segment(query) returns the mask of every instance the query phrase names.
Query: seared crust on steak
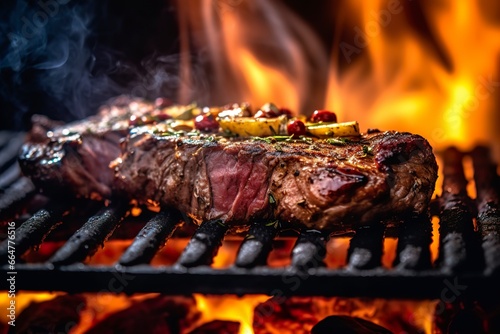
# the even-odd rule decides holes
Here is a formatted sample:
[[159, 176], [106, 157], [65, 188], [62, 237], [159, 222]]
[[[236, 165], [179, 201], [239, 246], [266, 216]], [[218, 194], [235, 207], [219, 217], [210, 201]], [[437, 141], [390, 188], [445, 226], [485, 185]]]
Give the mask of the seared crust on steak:
[[118, 191], [143, 203], [153, 203], [177, 208], [198, 222], [211, 219], [220, 219], [232, 226], [245, 226], [258, 219], [276, 219], [291, 227], [302, 227], [338, 232], [346, 232], [356, 227], [387, 218], [413, 213], [420, 214], [426, 212], [437, 177], [437, 165], [431, 147], [425, 139], [417, 135], [389, 131], [365, 135], [345, 141], [337, 140], [293, 140], [274, 142], [272, 138], [260, 139], [228, 139], [216, 136], [198, 135], [188, 136], [162, 132], [157, 126], [148, 126], [135, 129], [125, 146], [125, 152], [116, 164], [116, 187]]
[[[278, 220], [288, 227], [302, 227], [337, 232], [347, 232], [359, 226], [408, 214], [422, 214], [427, 210], [437, 176], [437, 165], [431, 147], [424, 138], [409, 133], [372, 131], [359, 137], [320, 139], [309, 138], [295, 139], [284, 137], [250, 138], [228, 138], [186, 130], [180, 131], [184, 123], [171, 120], [152, 125], [131, 126], [130, 117], [149, 117], [158, 111], [153, 104], [139, 99], [120, 97], [104, 107], [98, 115], [70, 124], [62, 125], [41, 119], [32, 132], [28, 143], [24, 145], [19, 159], [22, 170], [45, 192], [68, 193], [83, 197], [108, 198], [114, 195], [125, 196], [139, 202], [175, 208], [187, 214], [196, 222], [219, 218], [232, 227], [244, 227], [257, 220]], [[190, 109], [186, 106], [179, 106], [177, 112]]]
[[151, 113], [155, 105], [141, 99], [121, 96], [112, 100], [101, 108], [98, 114], [76, 122], [62, 125], [36, 115], [35, 122], [27, 143], [23, 145], [19, 158], [19, 162], [23, 173], [29, 176], [39, 188], [49, 193], [58, 193], [65, 192], [84, 197], [111, 197], [114, 174], [109, 167], [109, 163], [121, 155], [120, 142], [129, 133], [129, 119], [131, 115], [139, 116]]

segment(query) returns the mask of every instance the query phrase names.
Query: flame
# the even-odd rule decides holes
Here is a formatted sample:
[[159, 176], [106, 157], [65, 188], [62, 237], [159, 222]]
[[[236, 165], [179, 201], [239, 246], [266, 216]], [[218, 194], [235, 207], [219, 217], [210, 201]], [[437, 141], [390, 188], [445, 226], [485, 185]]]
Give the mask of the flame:
[[[224, 103], [245, 100], [257, 107], [271, 101], [302, 114], [310, 114], [314, 109], [325, 108], [338, 112], [340, 121], [359, 120], [363, 129], [375, 128], [414, 132], [423, 135], [435, 147], [439, 149], [452, 144], [468, 150], [477, 142], [493, 143], [496, 156], [500, 158], [500, 132], [495, 128], [499, 117], [493, 112], [500, 107], [500, 26], [494, 2], [445, 0], [437, 2], [380, 0], [372, 1], [342, 1], [337, 4], [318, 6], [317, 18], [330, 23], [335, 37], [330, 46], [321, 41], [321, 33], [314, 32], [304, 21], [281, 2], [234, 0], [178, 1], [183, 54], [190, 54], [192, 48], [204, 50], [205, 67], [210, 75], [209, 86], [197, 91], [190, 86], [181, 88], [181, 100], [195, 99], [208, 89], [207, 103]], [[188, 61], [184, 61], [182, 72], [193, 74]]]
[[254, 310], [257, 305], [268, 300], [271, 297], [264, 295], [260, 295], [240, 297], [232, 295], [218, 296], [212, 296], [197, 294], [193, 294], [198, 308], [202, 313], [202, 317], [199, 323], [203, 324], [215, 320], [220, 320], [235, 321], [240, 323], [240, 327], [239, 334], [253, 334], [253, 324]]
[[[20, 314], [30, 303], [35, 302], [41, 302], [51, 300], [62, 293], [42, 292], [30, 292], [22, 291], [17, 293], [15, 297], [16, 309], [16, 314]], [[14, 300], [9, 298], [7, 293], [3, 293], [0, 297], [0, 308], [3, 310], [7, 309], [11, 300]], [[2, 319], [1, 322], [4, 323], [9, 320]]]
[[[366, 319], [387, 328], [396, 333], [407, 331], [410, 327], [415, 332], [433, 333], [437, 329], [433, 327], [433, 317], [437, 301], [395, 301], [379, 299], [339, 298], [311, 297], [292, 297], [285, 299], [276, 299], [266, 295], [247, 295], [243, 296], [227, 295], [218, 296], [194, 294], [192, 303], [179, 304], [179, 307], [190, 307], [189, 317], [182, 321], [182, 333], [187, 333], [203, 325], [215, 320], [222, 321], [230, 321], [239, 323], [239, 334], [268, 333], [308, 333], [317, 322], [330, 315], [345, 315]], [[161, 295], [155, 293], [130, 295], [107, 293], [85, 293], [78, 295], [85, 300], [84, 306], [79, 310], [80, 317], [75, 326], [71, 328], [70, 333], [75, 334], [85, 333], [100, 323], [114, 315], [127, 310], [144, 301], [151, 300]], [[59, 293], [30, 293], [24, 292], [18, 294], [16, 301], [19, 314], [31, 303], [38, 303], [38, 307], [44, 308], [43, 303], [63, 294]], [[183, 297], [173, 296], [168, 298], [173, 301], [180, 300], [189, 301], [192, 297]], [[264, 304], [271, 307], [272, 312], [258, 312]], [[136, 313], [128, 311], [127, 316], [131, 317]], [[136, 308], [138, 315], [145, 310]], [[3, 297], [1, 297], [0, 306], [4, 304]], [[161, 305], [149, 304], [153, 307], [161, 307]]]
[[[326, 106], [337, 111], [344, 119], [359, 119], [365, 126], [416, 132], [427, 138], [433, 146], [440, 148], [453, 144], [469, 150], [476, 142], [490, 142], [499, 136], [491, 124], [495, 123], [493, 110], [498, 110], [500, 57], [500, 25], [489, 17], [490, 6], [482, 1], [399, 2], [378, 0], [358, 6], [348, 2], [342, 9], [351, 21], [339, 23], [335, 29], [350, 31], [350, 39], [339, 39], [332, 55]], [[367, 43], [357, 43], [356, 36], [366, 36]], [[349, 63], [343, 71], [335, 65]], [[355, 52], [351, 54], [349, 47], [353, 47]]]
[[[191, 311], [200, 315], [190, 323], [187, 332], [214, 320], [239, 322], [239, 334], [261, 333], [263, 329], [257, 329], [255, 308], [264, 303], [272, 303], [274, 311], [266, 317], [265, 331], [272, 333], [294, 333], [298, 330], [309, 332], [313, 325], [328, 315], [346, 315], [360, 317], [386, 327], [396, 332], [404, 330], [401, 325], [412, 326], [427, 333], [432, 333], [433, 317], [436, 301], [389, 301], [380, 299], [332, 298], [307, 298], [271, 299], [273, 296], [261, 295], [247, 295], [243, 296], [225, 295], [220, 296], [193, 294], [195, 309]], [[80, 314], [80, 322], [70, 330], [72, 334], [84, 333], [109, 316], [128, 309], [138, 302], [159, 295], [157, 294], [139, 294], [129, 295], [102, 292], [82, 294], [86, 303]], [[111, 240], [90, 259], [85, 262], [90, 265], [113, 265], [132, 240]], [[332, 238], [327, 245], [328, 251], [325, 261], [328, 267], [339, 268], [345, 265], [350, 238]], [[152, 265], [173, 265], [188, 242], [189, 238], [172, 238], [152, 261]], [[230, 236], [224, 241], [215, 258], [212, 267], [217, 268], [226, 268], [233, 264], [242, 239]], [[269, 266], [274, 267], [282, 267], [290, 264], [290, 254], [296, 239], [280, 237], [274, 243], [274, 248], [269, 257]], [[63, 293], [31, 293], [21, 292], [15, 297], [19, 313], [31, 303], [51, 300]], [[397, 239], [385, 238], [384, 243], [384, 255], [382, 259], [383, 266], [390, 268], [395, 258]], [[433, 259], [437, 256], [438, 240], [433, 241]], [[9, 301], [6, 295], [0, 298], [0, 306], [6, 306]], [[56, 249], [62, 245], [59, 243], [48, 243]], [[295, 314], [292, 319], [288, 312]], [[52, 249], [48, 254], [54, 253]], [[433, 222], [436, 229], [437, 223]]]
[[[315, 102], [323, 99], [323, 91], [315, 88], [326, 85], [326, 77], [322, 74], [328, 66], [328, 57], [324, 48], [312, 31], [298, 16], [280, 2], [272, 2], [264, 0], [249, 1], [243, 0], [206, 0], [177, 1], [179, 16], [183, 54], [188, 54], [192, 44], [206, 52], [208, 70], [211, 76], [210, 86], [193, 92], [191, 85], [181, 87], [180, 98], [185, 102], [205, 96], [207, 88], [210, 95], [207, 100], [202, 102], [213, 104], [230, 103], [237, 101], [247, 101], [258, 107], [267, 102], [273, 102], [283, 107], [287, 107], [297, 113], [309, 108], [314, 108]], [[193, 69], [182, 68], [181, 73], [187, 83], [191, 80], [188, 76], [193, 74]], [[189, 66], [189, 61], [184, 61], [183, 65]]]

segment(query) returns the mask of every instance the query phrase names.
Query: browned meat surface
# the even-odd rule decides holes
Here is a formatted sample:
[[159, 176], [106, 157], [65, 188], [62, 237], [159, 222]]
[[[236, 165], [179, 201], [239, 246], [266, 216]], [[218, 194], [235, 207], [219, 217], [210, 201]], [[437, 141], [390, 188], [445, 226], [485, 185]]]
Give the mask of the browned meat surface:
[[[342, 232], [370, 222], [411, 213], [424, 213], [427, 209], [437, 176], [437, 166], [431, 148], [425, 139], [417, 135], [395, 132], [373, 133], [346, 140], [335, 138], [323, 140], [314, 139], [280, 140], [271, 137], [239, 139], [179, 131], [169, 121], [161, 122], [155, 125], [130, 126], [130, 116], [150, 115], [157, 111], [152, 103], [122, 97], [105, 106], [98, 115], [67, 125], [56, 124], [47, 120], [40, 120], [31, 135], [30, 141], [24, 145], [19, 161], [23, 171], [45, 192], [68, 192], [78, 196], [104, 198], [114, 195], [126, 196], [139, 202], [174, 207], [187, 214], [196, 222], [212, 219], [220, 219], [232, 226], [245, 226], [257, 219], [272, 220], [276, 219], [289, 226], [298, 226]], [[183, 112], [188, 109], [177, 108], [176, 112]]]
[[244, 226], [257, 219], [277, 219], [289, 226], [296, 226], [340, 232], [345, 232], [355, 227], [395, 215], [426, 212], [433, 191], [437, 175], [437, 165], [431, 148], [425, 139], [417, 135], [395, 132], [374, 133], [344, 142], [337, 140], [316, 140], [312, 141], [296, 140], [272, 143], [272, 139], [262, 140], [248, 139], [232, 140], [214, 136], [181, 136], [163, 133], [153, 126], [136, 128], [125, 146], [125, 152], [116, 164], [116, 187], [121, 192], [143, 203], [156, 203], [163, 206], [172, 206], [187, 214], [196, 221], [219, 219], [233, 226]]
[[114, 177], [114, 173], [109, 167], [109, 163], [120, 155], [120, 140], [128, 134], [129, 120], [131, 115], [139, 116], [150, 113], [155, 106], [142, 100], [123, 96], [113, 100], [108, 104], [102, 107], [98, 114], [84, 120], [64, 125], [39, 117], [36, 120], [28, 142], [23, 146], [19, 159], [21, 169], [41, 188], [48, 193], [66, 191], [85, 197], [95, 196], [99, 197], [112, 195], [111, 187]]

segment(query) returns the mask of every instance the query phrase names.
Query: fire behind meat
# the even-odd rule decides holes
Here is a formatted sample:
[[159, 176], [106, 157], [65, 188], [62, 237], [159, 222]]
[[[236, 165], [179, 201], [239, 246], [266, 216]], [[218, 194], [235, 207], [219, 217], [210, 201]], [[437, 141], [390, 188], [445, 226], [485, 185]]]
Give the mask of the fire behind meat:
[[[145, 203], [174, 207], [188, 215], [196, 222], [218, 219], [230, 226], [244, 227], [256, 220], [268, 222], [278, 221], [285, 226], [310, 228], [342, 233], [377, 220], [390, 218], [389, 215], [421, 214], [426, 212], [437, 177], [437, 165], [430, 144], [420, 136], [408, 133], [373, 131], [355, 136], [322, 138], [284, 135], [240, 137], [227, 132], [205, 133], [189, 128], [187, 118], [193, 117], [193, 108], [169, 107], [170, 115], [166, 117], [159, 111], [161, 107], [141, 101], [122, 98], [101, 110], [100, 114], [83, 121], [48, 129], [44, 138], [40, 129], [33, 132], [31, 141], [24, 145], [19, 161], [22, 169], [40, 188], [49, 193], [67, 191], [79, 196], [103, 198], [122, 196]], [[233, 106], [232, 112], [238, 117], [249, 111], [240, 106]], [[205, 110], [206, 114], [215, 111]]]

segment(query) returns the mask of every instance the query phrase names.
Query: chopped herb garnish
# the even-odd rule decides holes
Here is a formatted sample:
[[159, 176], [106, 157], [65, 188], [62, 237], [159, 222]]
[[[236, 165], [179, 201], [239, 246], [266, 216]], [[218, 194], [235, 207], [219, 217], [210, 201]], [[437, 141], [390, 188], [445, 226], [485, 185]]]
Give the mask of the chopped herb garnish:
[[252, 140], [257, 141], [262, 141], [271, 144], [277, 142], [288, 142], [293, 140], [293, 136], [288, 136], [275, 135], [271, 136], [265, 137], [260, 137], [256, 136], [252, 137]]
[[216, 221], [216, 223], [222, 227], [226, 227], [226, 226], [223, 221], [219, 219], [219, 220]]
[[280, 152], [283, 151], [283, 147], [279, 144], [275, 144], [274, 146], [275, 150]]
[[252, 140], [255, 141], [260, 141], [265, 142], [269, 144], [273, 143], [272, 142], [271, 137], [252, 137]]
[[313, 141], [311, 137], [304, 136], [300, 135], [302, 136], [299, 136], [299, 140], [300, 139], [306, 143], [312, 144]]
[[363, 148], [363, 153], [364, 155], [362, 156], [373, 155], [373, 149], [369, 146], [365, 145], [363, 145], [362, 150]]
[[170, 131], [166, 130], [168, 131], [155, 131], [155, 134], [158, 136], [163, 137], [170, 136], [174, 136], [178, 135], [178, 133]]
[[349, 144], [350, 140], [346, 138], [330, 138], [326, 139], [326, 142], [332, 145], [341, 146], [345, 146], [348, 142]]
[[273, 220], [275, 221], [271, 221], [265, 224], [266, 227], [272, 227], [276, 229], [279, 227], [279, 221], [277, 220]]
[[272, 138], [279, 142], [286, 141], [284, 142], [288, 142], [292, 140], [293, 139], [293, 135], [287, 136], [280, 136], [276, 135], [278, 136], [272, 136]]
[[224, 129], [222, 133], [221, 134], [222, 136], [227, 138], [234, 137], [238, 137], [238, 134], [236, 134], [230, 131], [231, 130]]
[[276, 200], [272, 193], [269, 193], [269, 204], [273, 205], [276, 204]]

